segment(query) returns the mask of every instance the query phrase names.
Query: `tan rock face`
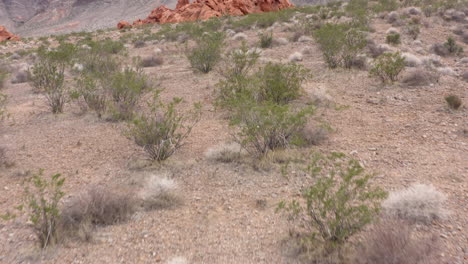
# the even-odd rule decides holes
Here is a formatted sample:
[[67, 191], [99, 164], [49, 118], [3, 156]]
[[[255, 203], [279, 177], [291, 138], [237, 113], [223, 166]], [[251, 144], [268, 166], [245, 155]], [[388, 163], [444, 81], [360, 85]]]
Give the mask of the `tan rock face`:
[[[196, 0], [192, 3], [189, 3], [189, 0], [179, 0], [177, 4], [176, 9], [172, 10], [164, 6], [161, 6], [153, 10], [147, 18], [142, 20], [141, 19], [134, 21], [133, 26], [156, 23], [173, 23], [200, 20], [206, 20], [212, 17], [220, 17], [224, 15], [229, 15], [238, 16], [253, 13], [258, 13], [276, 11], [294, 6], [287, 0]], [[123, 21], [118, 24], [122, 25]]]
[[21, 39], [17, 36], [7, 31], [5, 27], [1, 26], [0, 27], [0, 42], [8, 40], [12, 40], [17, 41]]

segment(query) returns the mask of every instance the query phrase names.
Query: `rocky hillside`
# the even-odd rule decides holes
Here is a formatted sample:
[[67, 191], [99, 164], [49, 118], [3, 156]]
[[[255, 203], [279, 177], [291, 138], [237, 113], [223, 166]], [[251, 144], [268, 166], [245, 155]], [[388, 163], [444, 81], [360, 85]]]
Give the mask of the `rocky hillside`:
[[64, 0], [0, 0], [0, 24], [6, 27], [11, 31], [22, 36], [44, 35], [62, 33], [73, 31], [89, 31], [114, 26], [120, 19], [133, 20], [146, 15], [154, 8], [161, 5], [165, 5], [172, 8], [175, 7], [175, 1], [171, 0]]

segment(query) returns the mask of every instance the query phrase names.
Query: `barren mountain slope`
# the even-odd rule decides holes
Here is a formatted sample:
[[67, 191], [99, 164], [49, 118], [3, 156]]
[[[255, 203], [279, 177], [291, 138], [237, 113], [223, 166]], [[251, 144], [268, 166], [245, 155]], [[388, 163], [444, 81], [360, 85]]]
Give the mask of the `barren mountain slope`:
[[160, 5], [165, 5], [169, 7], [175, 7], [175, 1], [171, 0], [64, 0], [0, 0], [0, 24], [5, 26], [15, 33], [24, 36], [32, 36], [54, 34], [75, 31], [90, 31], [102, 28], [112, 27], [120, 20], [133, 20], [147, 15], [151, 10]]

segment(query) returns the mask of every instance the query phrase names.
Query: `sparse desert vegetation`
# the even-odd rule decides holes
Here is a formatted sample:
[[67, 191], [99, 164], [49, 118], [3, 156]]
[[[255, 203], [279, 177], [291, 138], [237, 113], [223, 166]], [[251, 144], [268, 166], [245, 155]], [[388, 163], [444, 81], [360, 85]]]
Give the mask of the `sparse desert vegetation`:
[[303, 5], [272, 12], [216, 17], [201, 21], [136, 26], [47, 36], [22, 36], [23, 40], [0, 42], [0, 181], [3, 189], [0, 195], [0, 263], [248, 263], [411, 264], [434, 263], [460, 264], [466, 262], [466, 188], [466, 155], [468, 143], [466, 117], [467, 33], [468, 4], [462, 0], [438, 1], [351, 0], [347, 1], [323, 1], [318, 5]]

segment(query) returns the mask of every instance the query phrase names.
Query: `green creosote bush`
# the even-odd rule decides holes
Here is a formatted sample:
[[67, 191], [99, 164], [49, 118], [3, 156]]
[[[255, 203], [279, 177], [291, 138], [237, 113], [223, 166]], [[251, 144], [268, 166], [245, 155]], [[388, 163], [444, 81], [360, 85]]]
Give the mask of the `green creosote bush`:
[[397, 81], [399, 75], [405, 68], [405, 60], [398, 51], [395, 53], [385, 53], [379, 56], [376, 60], [373, 66], [370, 71], [370, 75], [378, 77], [383, 83], [392, 83]]
[[7, 97], [8, 96], [0, 92], [0, 121], [1, 121], [5, 120], [8, 116], [6, 109]]
[[379, 214], [381, 202], [388, 194], [380, 188], [371, 186], [373, 175], [365, 173], [363, 168], [358, 161], [348, 158], [342, 153], [332, 153], [326, 156], [318, 154], [314, 156], [305, 171], [310, 178], [317, 179], [315, 183], [302, 191], [302, 201], [280, 202], [277, 210], [285, 210], [288, 214], [290, 220], [296, 230], [292, 232], [299, 240], [301, 247], [307, 252], [317, 257], [325, 257], [340, 249], [352, 236], [361, 230]]
[[386, 42], [393, 45], [397, 45], [401, 43], [400, 36], [400, 34], [398, 33], [391, 33], [386, 36]]
[[350, 26], [346, 24], [331, 24], [329, 23], [324, 25], [316, 31], [314, 35], [322, 50], [326, 62], [329, 68], [334, 68], [338, 67], [351, 68], [355, 59], [359, 52], [364, 49], [367, 44], [364, 33], [354, 28], [350, 28]]
[[[217, 105], [225, 108], [232, 109], [241, 107], [246, 100], [253, 100], [259, 103], [267, 101], [279, 104], [286, 104], [291, 101], [298, 98], [301, 94], [301, 88], [302, 84], [309, 76], [309, 71], [301, 65], [291, 63], [287, 64], [275, 63], [269, 63], [250, 76], [247, 71], [235, 70], [239, 72], [231, 75], [218, 83], [217, 98]], [[246, 55], [249, 56], [256, 56], [254, 55]], [[243, 63], [247, 62], [244, 59]]]
[[377, 13], [384, 12], [390, 12], [395, 10], [398, 8], [398, 4], [396, 0], [378, 0], [377, 3], [372, 6], [372, 10]]
[[345, 9], [348, 15], [353, 19], [350, 25], [354, 28], [362, 30], [366, 30], [368, 27], [368, 0], [350, 0], [347, 5]]
[[273, 33], [270, 31], [264, 31], [266, 32], [259, 33], [259, 39], [260, 37], [259, 46], [262, 48], [267, 48], [271, 47], [271, 46], [273, 42]]
[[51, 62], [52, 63], [60, 64], [69, 65], [75, 57], [77, 55], [78, 49], [74, 44], [68, 43], [61, 43], [57, 48], [50, 50], [45, 46], [42, 46], [38, 48], [37, 53], [40, 60], [47, 60]]
[[301, 65], [292, 63], [287, 64], [273, 63], [268, 63], [256, 73], [254, 78], [257, 80], [257, 89], [256, 93], [257, 101], [271, 101], [280, 104], [285, 104], [297, 98], [301, 95], [301, 84], [307, 79], [309, 71]]
[[81, 61], [83, 65], [83, 69], [82, 73], [88, 75], [101, 79], [106, 78], [114, 72], [120, 70], [120, 64], [119, 60], [111, 56], [97, 53], [93, 52], [87, 52], [80, 55]]
[[44, 59], [36, 63], [32, 68], [30, 75], [31, 83], [34, 88], [36, 92], [45, 92], [46, 98], [53, 114], [62, 113], [64, 105], [67, 99], [67, 94], [64, 77], [65, 65], [66, 64], [52, 60]]
[[[73, 99], [78, 101], [82, 110], [87, 110], [88, 108], [96, 112], [100, 119], [106, 110], [107, 102], [103, 89], [100, 89], [99, 82], [98, 80], [88, 75], [82, 75], [81, 78], [77, 79], [77, 90], [73, 91], [70, 97]], [[80, 99], [84, 100], [81, 103]]]
[[207, 73], [211, 71], [221, 59], [222, 50], [224, 45], [224, 34], [217, 32], [211, 33], [203, 34], [195, 39], [196, 43], [196, 47], [188, 50], [186, 55], [190, 62], [191, 67], [203, 73]]
[[447, 42], [444, 43], [444, 45], [448, 50], [450, 54], [453, 54], [458, 55], [463, 53], [463, 48], [456, 43], [455, 39], [451, 38], [453, 37], [448, 37]]
[[269, 12], [249, 14], [244, 16], [237, 20], [232, 22], [232, 26], [236, 29], [246, 30], [254, 26], [257, 26], [261, 28], [267, 28], [271, 26], [276, 22], [285, 22], [291, 18], [296, 10], [290, 9], [284, 9], [276, 12]]
[[246, 42], [242, 42], [242, 44], [240, 48], [229, 51], [226, 55], [219, 68], [219, 72], [223, 77], [227, 79], [233, 77], [243, 76], [247, 75], [256, 63], [260, 56], [259, 52], [251, 51], [250, 52]]
[[462, 104], [462, 100], [456, 95], [450, 95], [445, 97], [445, 100], [450, 109], [458, 110], [461, 106]]
[[140, 67], [135, 69], [127, 67], [121, 71], [111, 71], [105, 75], [100, 74], [96, 76], [92, 73], [83, 73], [80, 77], [76, 79], [76, 89], [70, 93], [71, 98], [77, 101], [83, 111], [89, 109], [95, 111], [99, 118], [106, 114], [106, 119], [110, 121], [131, 120], [133, 117], [141, 96], [143, 92], [152, 89], [150, 82]]
[[237, 114], [231, 119], [231, 125], [239, 127], [239, 132], [234, 135], [234, 140], [238, 143], [248, 152], [252, 155], [259, 158], [263, 157], [272, 150], [286, 148], [297, 143], [303, 142], [300, 138], [301, 133], [306, 123], [308, 117], [313, 114], [314, 110], [312, 107], [296, 110], [292, 109], [289, 105], [279, 105], [273, 102], [265, 102], [260, 104], [252, 101], [250, 102], [244, 102], [236, 110]]
[[5, 84], [5, 82], [9, 74], [9, 73], [1, 64], [0, 66], [0, 89], [4, 88]]
[[25, 190], [27, 202], [27, 206], [29, 213], [29, 218], [32, 223], [35, 232], [40, 244], [41, 248], [45, 248], [58, 243], [60, 239], [59, 221], [60, 215], [59, 204], [64, 195], [62, 189], [65, 179], [59, 174], [55, 174], [51, 176], [50, 180], [44, 179], [43, 170], [38, 172], [29, 180], [33, 188], [29, 190], [28, 186]]
[[416, 40], [418, 37], [420, 33], [420, 28], [419, 24], [415, 23], [410, 23], [406, 26], [406, 30], [409, 36], [414, 40]]
[[118, 121], [119, 120], [130, 120], [134, 117], [134, 112], [142, 93], [146, 90], [151, 90], [146, 76], [143, 71], [139, 68], [135, 70], [129, 67], [120, 72], [118, 71], [113, 73], [109, 78], [103, 81], [104, 90], [108, 95], [111, 103], [108, 104], [108, 109], [111, 115], [110, 120]]
[[183, 101], [179, 98], [174, 98], [170, 103], [166, 104], [162, 103], [159, 99], [159, 92], [155, 92], [153, 104], [149, 104], [150, 110], [150, 114], [142, 114], [134, 118], [130, 125], [127, 133], [130, 138], [134, 140], [137, 145], [142, 147], [151, 160], [160, 161], [165, 160], [171, 156], [180, 148], [184, 145], [185, 141], [190, 134], [194, 126], [199, 122], [201, 114], [201, 104], [195, 104], [193, 111], [187, 114], [180, 113], [177, 109], [178, 105]]
[[91, 47], [95, 49], [100, 53], [112, 54], [116, 54], [120, 53], [125, 50], [125, 48], [124, 43], [123, 43], [119, 41], [115, 41], [109, 38], [106, 38], [105, 40], [97, 42], [93, 42], [96, 44], [92, 46]]

